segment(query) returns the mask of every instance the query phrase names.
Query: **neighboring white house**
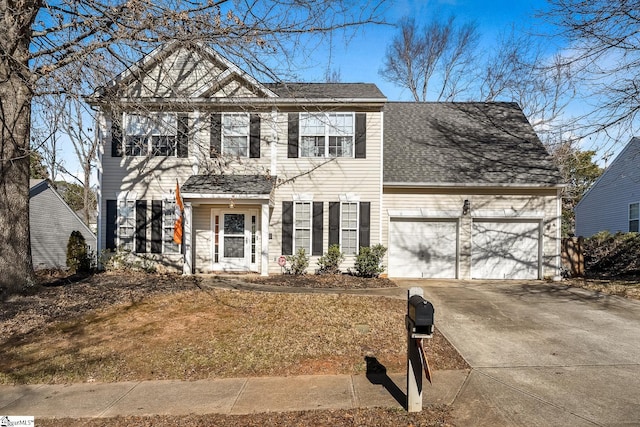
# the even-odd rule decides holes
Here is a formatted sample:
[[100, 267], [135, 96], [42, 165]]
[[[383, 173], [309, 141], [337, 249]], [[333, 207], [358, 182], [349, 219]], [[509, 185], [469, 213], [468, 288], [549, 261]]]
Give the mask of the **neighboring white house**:
[[576, 220], [576, 235], [585, 237], [589, 237], [601, 231], [618, 232], [638, 232], [640, 220], [640, 138], [633, 137], [611, 164], [585, 194], [574, 209]]
[[[282, 272], [277, 260], [302, 248], [311, 256], [310, 272], [317, 268], [317, 259], [334, 243], [347, 255], [343, 268], [352, 267], [359, 248], [380, 243], [389, 248], [385, 264], [392, 277], [527, 278], [558, 277], [560, 262], [560, 176], [518, 105], [509, 103], [390, 103], [373, 83], [260, 83], [206, 46], [175, 43], [156, 50], [91, 97], [90, 102], [99, 108], [98, 135], [102, 143], [98, 235], [99, 249], [121, 249], [185, 272], [250, 271], [268, 275]], [[184, 245], [172, 243], [176, 180], [185, 203]]]
[[48, 180], [30, 179], [30, 192], [29, 213], [31, 248], [33, 265], [35, 269], [52, 268], [66, 268], [66, 254], [67, 244], [72, 231], [79, 231], [85, 239], [91, 250], [95, 253], [97, 248], [96, 236], [51, 186]]

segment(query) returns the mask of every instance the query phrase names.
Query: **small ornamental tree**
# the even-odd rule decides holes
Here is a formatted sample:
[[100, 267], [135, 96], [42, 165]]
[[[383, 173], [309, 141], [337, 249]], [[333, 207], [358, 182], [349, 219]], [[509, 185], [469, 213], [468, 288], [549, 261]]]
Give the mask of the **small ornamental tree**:
[[78, 230], [73, 230], [68, 241], [66, 255], [66, 264], [72, 273], [89, 271], [91, 266], [91, 262], [86, 241], [82, 234]]
[[318, 259], [319, 270], [318, 271], [319, 274], [340, 274], [340, 264], [345, 260], [344, 254], [340, 250], [339, 245], [335, 244], [329, 247], [327, 252]]
[[371, 247], [360, 247], [360, 250], [356, 258], [355, 263], [356, 275], [363, 277], [378, 277], [384, 270], [382, 263], [383, 258], [387, 250], [387, 248], [380, 244], [378, 244]]

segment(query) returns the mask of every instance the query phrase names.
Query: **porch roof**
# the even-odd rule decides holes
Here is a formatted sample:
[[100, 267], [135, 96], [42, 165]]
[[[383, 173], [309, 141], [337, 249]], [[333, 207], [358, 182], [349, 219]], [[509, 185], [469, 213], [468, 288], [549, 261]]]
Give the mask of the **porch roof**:
[[228, 197], [232, 196], [250, 198], [269, 198], [271, 191], [277, 177], [261, 175], [193, 175], [184, 183], [181, 189], [181, 193], [186, 198], [217, 197]]

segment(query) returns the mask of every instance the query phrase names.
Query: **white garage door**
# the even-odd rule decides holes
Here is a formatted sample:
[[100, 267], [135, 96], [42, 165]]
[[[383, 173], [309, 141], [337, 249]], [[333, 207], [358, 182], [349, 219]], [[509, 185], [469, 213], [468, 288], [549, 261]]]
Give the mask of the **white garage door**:
[[456, 278], [457, 252], [457, 221], [447, 220], [431, 220], [399, 219], [395, 218], [390, 221], [389, 265], [388, 269], [390, 277], [423, 278]]
[[474, 220], [472, 232], [472, 265], [471, 276], [475, 279], [539, 279], [539, 271], [540, 223], [536, 221], [500, 220]]

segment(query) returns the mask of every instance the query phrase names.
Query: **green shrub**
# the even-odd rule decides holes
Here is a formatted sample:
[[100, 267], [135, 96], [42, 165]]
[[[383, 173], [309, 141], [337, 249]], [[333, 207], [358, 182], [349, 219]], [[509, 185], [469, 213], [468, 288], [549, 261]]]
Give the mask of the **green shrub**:
[[320, 274], [336, 274], [340, 273], [339, 265], [345, 260], [344, 254], [340, 250], [339, 245], [335, 244], [329, 247], [327, 252], [322, 256], [318, 260], [319, 269], [318, 272]]
[[355, 263], [356, 275], [363, 277], [376, 277], [385, 270], [382, 264], [383, 257], [388, 249], [381, 244], [377, 244], [372, 247], [360, 247], [360, 250], [356, 258]]
[[67, 243], [66, 260], [66, 264], [72, 273], [89, 271], [91, 267], [91, 260], [89, 254], [89, 249], [85, 239], [79, 231], [73, 230]]
[[295, 255], [288, 256], [286, 257], [287, 261], [292, 265], [289, 270], [291, 274], [298, 275], [306, 274], [305, 273], [309, 265], [309, 258], [306, 254], [305, 250], [302, 248], [297, 251]]

